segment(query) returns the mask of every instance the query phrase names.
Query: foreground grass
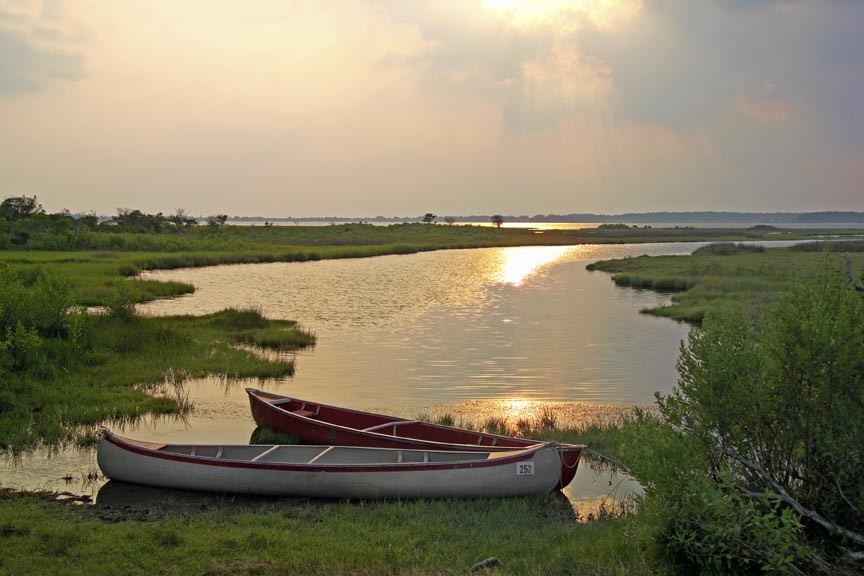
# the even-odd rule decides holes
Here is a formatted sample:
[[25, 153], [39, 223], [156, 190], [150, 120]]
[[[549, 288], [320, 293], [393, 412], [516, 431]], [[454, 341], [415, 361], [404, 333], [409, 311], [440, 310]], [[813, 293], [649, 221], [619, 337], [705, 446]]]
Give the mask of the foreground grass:
[[[32, 244], [13, 251], [0, 250], [0, 262], [30, 266], [48, 266], [69, 280], [79, 303], [85, 305], [106, 305], [121, 287], [130, 300], [140, 302], [189, 293], [194, 290], [190, 284], [139, 280], [120, 281], [125, 277], [133, 277], [142, 270], [170, 269], [242, 263], [301, 262], [340, 258], [356, 258], [447, 249], [541, 245], [554, 245], [704, 241], [791, 240], [808, 238], [826, 232], [821, 230], [650, 228], [551, 230], [540, 233], [524, 229], [497, 229], [475, 226], [447, 226], [404, 224], [383, 227], [364, 224], [346, 224], [330, 226], [310, 227], [295, 226], [273, 227], [231, 226], [215, 229], [209, 227], [154, 234], [84, 232], [61, 241], [54, 237], [33, 240]], [[854, 230], [831, 230], [832, 234], [853, 236], [862, 232]]]
[[268, 320], [255, 311], [227, 310], [201, 317], [183, 316], [157, 318], [104, 316], [89, 316], [82, 340], [73, 351], [68, 343], [57, 340], [49, 341], [54, 358], [73, 357], [61, 366], [48, 366], [25, 373], [6, 373], [0, 395], [0, 447], [10, 447], [16, 450], [34, 446], [39, 440], [54, 443], [75, 439], [83, 432], [81, 428], [107, 422], [137, 418], [147, 414], [181, 414], [187, 410], [180, 382], [185, 378], [216, 374], [237, 378], [249, 377], [274, 378], [292, 375], [294, 368], [293, 360], [270, 361], [236, 345], [251, 344], [277, 350], [288, 351], [314, 344], [314, 335], [298, 328], [293, 321]]
[[559, 494], [529, 498], [376, 502], [336, 502], [262, 506], [246, 511], [226, 508], [177, 514], [108, 510], [99, 506], [71, 506], [40, 495], [0, 492], [0, 537], [4, 547], [0, 559], [0, 573], [7, 574], [336, 574], [467, 574], [473, 564], [495, 555], [502, 563], [484, 574], [656, 574], [664, 571], [654, 556], [654, 543], [638, 516], [586, 524], [576, 524], [569, 502]]
[[812, 248], [767, 248], [761, 251], [741, 250], [698, 250], [692, 255], [680, 256], [641, 257], [602, 261], [589, 265], [587, 269], [611, 272], [613, 281], [619, 286], [648, 289], [673, 293], [671, 305], [643, 310], [648, 314], [697, 323], [701, 322], [707, 312], [729, 304], [744, 306], [754, 306], [775, 300], [790, 289], [793, 271], [812, 275], [827, 256], [832, 267], [843, 269], [847, 266], [846, 259], [836, 251], [849, 250], [849, 269], [858, 276], [864, 264], [864, 255], [860, 242], [845, 246], [840, 244], [833, 245], [833, 256]]

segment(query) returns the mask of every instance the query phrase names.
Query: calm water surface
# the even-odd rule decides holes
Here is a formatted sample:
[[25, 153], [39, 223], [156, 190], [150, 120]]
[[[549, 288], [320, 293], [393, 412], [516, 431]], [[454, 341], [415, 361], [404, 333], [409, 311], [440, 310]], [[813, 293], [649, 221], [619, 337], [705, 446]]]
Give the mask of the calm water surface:
[[147, 314], [202, 314], [230, 307], [259, 307], [267, 316], [297, 320], [318, 335], [318, 345], [311, 351], [298, 354], [297, 373], [290, 385], [293, 395], [366, 408], [408, 409], [463, 400], [504, 399], [649, 404], [655, 391], [669, 392], [676, 379], [674, 360], [687, 326], [639, 314], [641, 308], [667, 303], [668, 297], [653, 292], [615, 289], [607, 273], [586, 271], [585, 265], [593, 260], [645, 253], [687, 253], [695, 247], [691, 244], [662, 245], [539, 247], [445, 251], [403, 256], [283, 264], [243, 265], [149, 273], [148, 278], [191, 282], [197, 288], [194, 295], [147, 304], [140, 309]]
[[[193, 282], [195, 294], [141, 306], [141, 313], [163, 315], [208, 313], [228, 307], [258, 307], [269, 317], [295, 319], [318, 335], [318, 346], [298, 354], [295, 378], [260, 382], [208, 378], [187, 382], [196, 409], [187, 419], [151, 418], [114, 428], [138, 439], [175, 442], [246, 443], [255, 427], [243, 389], [247, 385], [319, 401], [410, 416], [447, 411], [466, 421], [480, 421], [488, 415], [503, 416], [513, 422], [551, 404], [563, 423], [611, 417], [623, 406], [652, 404], [654, 391], [668, 393], [676, 382], [675, 359], [688, 327], [671, 321], [639, 314], [640, 309], [668, 303], [668, 295], [614, 287], [608, 274], [584, 270], [590, 261], [639, 255], [687, 254], [701, 244], [671, 243], [642, 245], [499, 248], [448, 251], [364, 259], [280, 264], [238, 265], [148, 273], [147, 278]], [[65, 491], [96, 496], [105, 479], [99, 478], [93, 448], [57, 450], [40, 449], [17, 458], [0, 459], [0, 486]], [[634, 489], [634, 481], [583, 465], [566, 493], [585, 515], [612, 490], [626, 492]]]

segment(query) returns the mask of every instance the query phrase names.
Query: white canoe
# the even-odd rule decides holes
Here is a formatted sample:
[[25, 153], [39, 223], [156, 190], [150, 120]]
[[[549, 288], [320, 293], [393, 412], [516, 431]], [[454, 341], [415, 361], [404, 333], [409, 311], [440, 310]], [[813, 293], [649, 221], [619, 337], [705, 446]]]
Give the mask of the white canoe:
[[545, 493], [555, 490], [562, 475], [562, 462], [554, 441], [525, 449], [501, 452], [477, 452], [295, 445], [182, 445], [149, 443], [122, 438], [103, 428], [97, 456], [100, 469], [111, 480], [180, 489], [251, 494], [327, 498], [501, 497]]

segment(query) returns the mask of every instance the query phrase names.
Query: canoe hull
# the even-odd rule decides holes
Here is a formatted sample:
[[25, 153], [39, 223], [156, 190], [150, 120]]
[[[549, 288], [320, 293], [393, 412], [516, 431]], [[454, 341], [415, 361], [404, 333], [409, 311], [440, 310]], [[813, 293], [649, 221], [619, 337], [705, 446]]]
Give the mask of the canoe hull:
[[[389, 448], [467, 451], [504, 451], [542, 445], [541, 441], [488, 434], [428, 423], [418, 423], [394, 417], [358, 411], [293, 399], [252, 389], [247, 389], [252, 415], [258, 425], [296, 436], [300, 440], [311, 444]], [[557, 488], [567, 487], [575, 475], [584, 445], [559, 444], [559, 455], [564, 464]], [[373, 431], [363, 430], [366, 425], [378, 429]], [[422, 437], [411, 437], [412, 433]]]
[[[349, 498], [368, 499], [391, 498], [500, 497], [546, 493], [555, 490], [561, 474], [562, 464], [554, 444], [494, 457], [489, 460], [473, 460], [453, 463], [421, 464], [393, 464], [316, 466], [312, 464], [261, 464], [166, 454], [132, 443], [108, 433], [100, 443], [97, 456], [99, 465], [105, 475], [112, 480], [179, 489], [246, 494], [319, 498]], [[530, 468], [531, 474], [519, 473]]]

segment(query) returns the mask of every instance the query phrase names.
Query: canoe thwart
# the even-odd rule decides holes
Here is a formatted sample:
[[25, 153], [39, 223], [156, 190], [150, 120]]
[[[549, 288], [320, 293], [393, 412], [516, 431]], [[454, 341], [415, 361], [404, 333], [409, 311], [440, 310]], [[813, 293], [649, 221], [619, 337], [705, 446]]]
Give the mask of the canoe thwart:
[[385, 429], [392, 426], [394, 430], [394, 435], [396, 427], [408, 424], [414, 424], [419, 421], [413, 420], [404, 420], [402, 421], [392, 422], [388, 422], [381, 424], [362, 429], [362, 430], [367, 432], [372, 431], [376, 431]]

